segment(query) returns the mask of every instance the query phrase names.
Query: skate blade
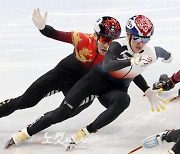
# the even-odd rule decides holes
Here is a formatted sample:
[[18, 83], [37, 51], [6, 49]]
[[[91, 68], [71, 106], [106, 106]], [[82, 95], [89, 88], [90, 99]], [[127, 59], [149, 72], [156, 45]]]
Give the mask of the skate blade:
[[72, 142], [70, 143], [66, 145], [65, 146], [65, 150], [67, 151], [71, 151], [69, 150], [75, 149], [76, 143], [74, 142]]
[[7, 149], [16, 143], [14, 141], [12, 137], [6, 144], [4, 148], [5, 149]]
[[180, 99], [180, 95], [179, 95], [177, 96], [176, 96], [170, 99], [170, 101], [174, 101]]

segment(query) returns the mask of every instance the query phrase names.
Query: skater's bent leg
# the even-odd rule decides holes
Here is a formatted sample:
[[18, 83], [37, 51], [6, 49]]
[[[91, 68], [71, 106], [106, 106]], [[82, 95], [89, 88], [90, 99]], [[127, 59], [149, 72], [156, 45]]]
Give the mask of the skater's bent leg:
[[[92, 84], [86, 81], [89, 81], [92, 77], [93, 76], [94, 78], [94, 75], [92, 71], [87, 77], [87, 75], [84, 77], [76, 84], [71, 89], [68, 93], [60, 106], [60, 107], [53, 111], [48, 113], [43, 116], [28, 128], [28, 132], [30, 136], [31, 135], [35, 134], [44, 129], [50, 126], [59, 122], [61, 122], [72, 116], [75, 112], [77, 108], [82, 104], [80, 103], [85, 103], [87, 99], [88, 101], [92, 99], [93, 100], [95, 96], [94, 94], [101, 95], [99, 94], [104, 93], [100, 90], [97, 91], [95, 87], [97, 87], [98, 84]], [[102, 87], [100, 84], [99, 87]]]
[[29, 135], [31, 136], [49, 127], [54, 124], [61, 122], [69, 118], [70, 116], [74, 111], [75, 110], [73, 110], [66, 104], [62, 103], [59, 108], [56, 109], [52, 111], [46, 113], [38, 119], [35, 122], [28, 126], [27, 130]]
[[[95, 132], [99, 129], [107, 125], [117, 118], [129, 105], [130, 103], [130, 98], [128, 94], [124, 92], [117, 92], [112, 96], [110, 95], [109, 97], [113, 97], [113, 101], [111, 105], [102, 113], [96, 118], [94, 122], [87, 126], [87, 128], [90, 133]], [[111, 98], [110, 100], [112, 100]]]
[[[14, 112], [14, 111], [19, 109], [23, 109], [35, 106], [39, 101], [47, 95], [47, 93], [53, 90], [57, 84], [57, 83], [61, 82], [61, 80], [57, 72], [58, 70], [57, 68], [59, 67], [56, 67], [39, 78], [27, 89], [23, 95], [13, 99], [9, 99], [0, 103], [0, 118], [6, 116], [7, 116]], [[61, 87], [62, 86], [58, 87], [60, 89]]]
[[53, 90], [55, 83], [56, 85], [59, 79], [58, 78], [56, 74], [55, 76], [56, 71], [53, 69], [42, 76], [35, 81], [25, 92], [21, 97], [21, 99], [17, 104], [20, 110], [21, 109], [32, 107], [36, 105], [39, 101], [47, 95], [47, 93]]
[[0, 103], [0, 118], [3, 117], [7, 116], [14, 112], [14, 111], [18, 109], [17, 103], [20, 99], [20, 97], [19, 97], [12, 99], [8, 99]]
[[93, 100], [91, 101], [89, 101], [83, 105], [78, 107], [77, 108], [72, 114], [70, 117], [73, 117], [77, 115], [84, 110], [90, 106], [93, 102]]

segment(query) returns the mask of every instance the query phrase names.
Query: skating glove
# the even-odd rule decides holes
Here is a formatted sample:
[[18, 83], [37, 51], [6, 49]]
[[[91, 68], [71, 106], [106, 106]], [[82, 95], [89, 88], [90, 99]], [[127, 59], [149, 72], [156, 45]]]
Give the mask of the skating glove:
[[34, 11], [32, 16], [32, 20], [37, 28], [40, 30], [43, 30], [45, 28], [47, 17], [47, 12], [45, 12], [44, 17], [40, 14], [40, 9], [39, 8], [35, 10]]
[[152, 60], [151, 56], [145, 55], [143, 55], [139, 57], [132, 57], [131, 60], [131, 65], [136, 65], [142, 67], [146, 66], [152, 62]]
[[172, 82], [170, 78], [167, 80], [168, 81], [164, 83], [162, 87], [164, 91], [168, 91], [172, 89], [173, 87], [174, 89], [175, 84]]
[[173, 83], [171, 78], [168, 78], [167, 81], [163, 81], [155, 82], [153, 85], [153, 90], [162, 88], [163, 91], [168, 91], [172, 89], [173, 87], [174, 89], [175, 84]]
[[162, 62], [169, 63], [172, 61], [173, 57], [172, 53], [170, 53], [170, 55], [168, 59], [164, 59], [163, 57]]
[[161, 89], [157, 90], [153, 90], [150, 88], [148, 88], [145, 92], [146, 96], [147, 96], [149, 101], [151, 104], [151, 109], [153, 113], [156, 109], [159, 113], [160, 111], [160, 107], [163, 111], [165, 109], [165, 105], [164, 107], [163, 103], [166, 104], [168, 103], [168, 101], [161, 98], [158, 94], [161, 90], [162, 91]]

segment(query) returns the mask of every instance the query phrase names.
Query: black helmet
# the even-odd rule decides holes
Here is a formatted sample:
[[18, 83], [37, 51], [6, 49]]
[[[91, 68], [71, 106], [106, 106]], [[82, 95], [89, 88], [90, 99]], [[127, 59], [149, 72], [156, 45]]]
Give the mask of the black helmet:
[[119, 38], [119, 37], [121, 33], [121, 28], [120, 23], [114, 18], [109, 16], [105, 16], [101, 18], [100, 18], [97, 20], [95, 25], [94, 28], [95, 31], [98, 36], [101, 36], [112, 39], [116, 39]]

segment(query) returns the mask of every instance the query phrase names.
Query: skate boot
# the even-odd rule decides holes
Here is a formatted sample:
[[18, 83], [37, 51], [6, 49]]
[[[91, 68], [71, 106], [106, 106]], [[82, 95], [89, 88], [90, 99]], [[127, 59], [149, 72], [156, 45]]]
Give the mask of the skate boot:
[[164, 144], [162, 143], [166, 142], [166, 136], [172, 131], [174, 130], [167, 130], [165, 131], [160, 133], [152, 136], [147, 137], [147, 138], [142, 141], [142, 144], [144, 148], [152, 148], [159, 145]]
[[175, 154], [175, 152], [171, 150], [170, 151], [169, 149], [168, 154]]
[[83, 139], [89, 136], [90, 134], [87, 129], [86, 127], [84, 128], [79, 130], [71, 137], [71, 141], [65, 146], [65, 150], [68, 151], [75, 148], [76, 144], [80, 143]]
[[13, 137], [9, 140], [5, 146], [5, 149], [7, 149], [11, 146], [13, 145], [17, 145], [21, 143], [26, 142], [30, 137], [30, 136], [27, 131], [27, 128], [24, 128], [24, 129], [17, 133], [13, 134]]

